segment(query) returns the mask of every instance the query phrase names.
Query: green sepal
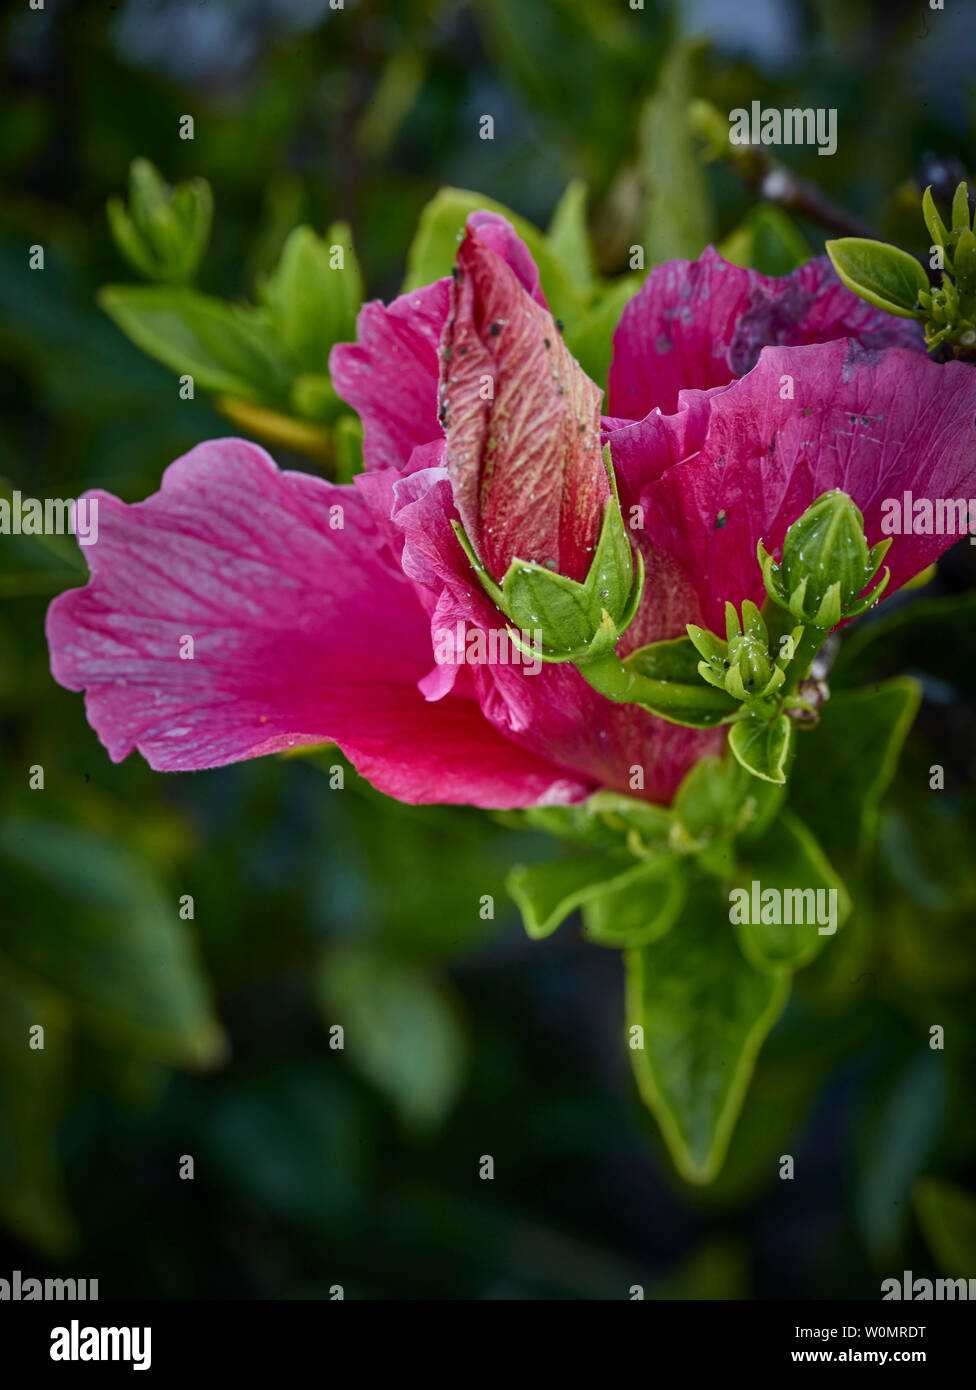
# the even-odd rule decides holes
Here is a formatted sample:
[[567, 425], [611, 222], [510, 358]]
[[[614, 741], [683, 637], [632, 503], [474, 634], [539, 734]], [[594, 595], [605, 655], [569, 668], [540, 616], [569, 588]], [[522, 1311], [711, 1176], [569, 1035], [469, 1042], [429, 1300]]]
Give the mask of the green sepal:
[[707, 663], [715, 669], [724, 671], [727, 665], [727, 642], [720, 639], [708, 630], [692, 624], [687, 624], [687, 633], [693, 645]]
[[792, 721], [782, 713], [773, 720], [767, 722], [753, 716], [734, 724], [729, 735], [729, 745], [734, 755], [742, 766], [755, 777], [778, 785], [786, 782], [786, 768], [792, 737]]
[[929, 289], [929, 281], [921, 265], [908, 252], [876, 240], [848, 237], [827, 241], [825, 245], [832, 264], [841, 281], [857, 295], [885, 311], [899, 317], [921, 318], [925, 315], [918, 307], [918, 294]]
[[516, 645], [526, 650], [518, 634], [538, 634], [538, 643], [532, 647], [532, 656], [551, 663], [582, 662], [609, 654], [635, 616], [644, 586], [644, 565], [639, 550], [635, 558], [623, 523], [608, 446], [604, 454], [611, 489], [592, 563], [582, 584], [538, 563], [514, 559], [499, 584], [493, 580], [478, 557], [459, 520], [452, 521], [455, 533], [485, 592], [512, 623], [509, 633]]
[[[690, 638], [680, 637], [650, 644], [637, 649], [618, 663], [627, 677], [624, 687], [624, 698], [671, 722], [693, 728], [711, 728], [725, 722], [736, 713], [737, 705], [724, 691], [720, 693], [702, 682], [697, 652]], [[583, 668], [583, 673], [589, 680], [589, 671]]]
[[[863, 516], [847, 494], [836, 488], [821, 495], [790, 525], [783, 542], [783, 560], [777, 565], [760, 539], [756, 547], [768, 599], [788, 611], [798, 623], [828, 632], [846, 618], [854, 617], [878, 601], [890, 578], [887, 569], [875, 589], [859, 598], [874, 578], [892, 542], [889, 537], [869, 549], [863, 531]], [[808, 597], [812, 577], [817, 587]], [[826, 578], [833, 581], [822, 587]]]

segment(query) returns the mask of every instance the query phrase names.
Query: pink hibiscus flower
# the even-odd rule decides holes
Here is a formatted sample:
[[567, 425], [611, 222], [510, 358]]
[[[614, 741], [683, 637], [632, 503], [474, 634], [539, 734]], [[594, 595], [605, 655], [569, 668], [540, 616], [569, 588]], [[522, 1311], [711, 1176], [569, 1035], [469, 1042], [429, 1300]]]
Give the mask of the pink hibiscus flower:
[[[402, 800], [507, 807], [573, 802], [601, 787], [634, 791], [639, 767], [646, 798], [666, 804], [696, 758], [721, 749], [725, 732], [684, 729], [598, 695], [569, 664], [530, 668], [502, 661], [450, 664], [434, 658], [440, 632], [498, 632], [505, 622], [481, 588], [451, 524], [458, 519], [495, 579], [514, 556], [552, 564], [576, 579], [585, 574], [608, 493], [600, 452], [600, 392], [572, 360], [549, 313], [531, 256], [505, 220], [483, 212], [470, 217], [455, 276], [360, 312], [357, 343], [335, 347], [330, 364], [337, 390], [364, 420], [366, 469], [349, 487], [278, 468], [262, 449], [237, 439], [206, 442], [169, 466], [158, 493], [132, 506], [99, 492], [99, 541], [91, 548], [91, 581], [55, 599], [46, 622], [55, 679], [85, 693], [88, 718], [116, 762], [137, 748], [159, 771], [197, 769], [332, 740], [374, 786]], [[969, 496], [976, 481], [976, 373], [963, 364], [936, 365], [925, 357], [914, 325], [889, 318], [848, 293], [821, 259], [780, 280], [737, 269], [709, 250], [697, 263], [674, 262], [654, 270], [625, 310], [615, 335], [603, 439], [609, 439], [624, 511], [648, 574], [640, 608], [619, 650], [684, 633], [687, 622], [721, 628], [724, 601], [763, 600], [757, 541], [776, 553], [789, 524], [823, 491], [842, 487], [863, 511], [869, 542], [878, 541], [883, 498]], [[891, 591], [934, 560], [950, 538], [902, 536], [890, 550]]]

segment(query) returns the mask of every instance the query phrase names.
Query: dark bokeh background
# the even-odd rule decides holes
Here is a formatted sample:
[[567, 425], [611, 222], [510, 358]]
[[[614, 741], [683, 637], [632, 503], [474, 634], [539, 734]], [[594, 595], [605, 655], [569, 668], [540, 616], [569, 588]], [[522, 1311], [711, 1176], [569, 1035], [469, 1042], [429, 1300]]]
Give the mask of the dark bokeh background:
[[[923, 676], [927, 698], [885, 810], [875, 865], [858, 886], [858, 920], [797, 983], [792, 1004], [765, 1048], [723, 1176], [700, 1192], [677, 1179], [637, 1099], [622, 1046], [622, 973], [618, 954], [582, 944], [573, 923], [546, 943], [528, 943], [502, 885], [511, 862], [554, 852], [543, 839], [470, 810], [405, 809], [373, 793], [348, 768], [343, 791], [330, 787], [330, 753], [164, 778], [135, 757], [114, 767], [85, 721], [82, 702], [50, 680], [42, 624], [48, 600], [85, 573], [71, 540], [0, 537], [0, 1269], [98, 1276], [102, 1295], [322, 1297], [337, 1283], [349, 1297], [620, 1298], [636, 1282], [652, 1297], [877, 1297], [882, 1276], [941, 1268], [919, 1225], [911, 1196], [922, 1176], [973, 1187], [974, 1121], [974, 685], [971, 668], [976, 550], [959, 545], [922, 596], [909, 596], [845, 653], [839, 683], [907, 670]], [[683, 33], [711, 40], [692, 50], [690, 90], [717, 105], [837, 106], [841, 140], [835, 157], [787, 149], [782, 158], [883, 234], [914, 244], [920, 171], [954, 160], [973, 169], [975, 39], [966, 5], [835, 0], [628, 6], [625, 0], [350, 0], [337, 12], [324, 0], [122, 0], [121, 4], [47, 2], [42, 13], [11, 6], [0, 27], [0, 477], [29, 495], [66, 497], [98, 485], [134, 501], [155, 490], [165, 464], [200, 440], [229, 430], [205, 397], [180, 402], [172, 374], [141, 356], [94, 304], [99, 285], [133, 278], [111, 244], [103, 208], [141, 154], [172, 180], [205, 175], [218, 205], [201, 285], [230, 299], [250, 292], [295, 223], [351, 223], [370, 296], [396, 293], [421, 208], [444, 183], [482, 191], [544, 227], [569, 180], [586, 180], [599, 271], [621, 273], [657, 178], [682, 189], [681, 93], [659, 90], [660, 71]], [[721, 161], [704, 169], [706, 231], [720, 244], [750, 218], [756, 195]], [[945, 1054], [919, 1045], [934, 1022], [946, 1027]], [[799, 218], [794, 229], [819, 252], [825, 231]], [[45, 1052], [25, 1051], [26, 1027], [46, 1026]], [[798, 1179], [777, 1181], [779, 1154], [795, 1155]], [[945, 765], [946, 791], [928, 792], [928, 767]], [[32, 243], [47, 248], [43, 273], [26, 270]], [[478, 118], [494, 114], [495, 141], [478, 139]], [[195, 115], [195, 140], [176, 138], [182, 114]], [[329, 1049], [335, 1021], [358, 1045]], [[478, 1179], [480, 1155], [495, 1156], [495, 1181]], [[180, 1156], [194, 1156], [194, 1182], [179, 1181]], [[46, 786], [30, 791], [28, 768], [40, 764]], [[194, 897], [194, 920], [179, 920], [184, 894]], [[494, 920], [478, 915], [484, 894], [494, 895]], [[752, 260], [776, 260], [756, 239]]]

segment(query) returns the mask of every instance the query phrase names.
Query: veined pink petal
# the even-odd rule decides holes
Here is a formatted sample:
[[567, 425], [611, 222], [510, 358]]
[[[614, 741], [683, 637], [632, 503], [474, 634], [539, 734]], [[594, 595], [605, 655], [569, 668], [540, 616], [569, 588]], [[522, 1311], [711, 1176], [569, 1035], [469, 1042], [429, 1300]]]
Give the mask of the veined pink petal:
[[545, 310], [549, 307], [542, 289], [538, 270], [527, 247], [505, 217], [486, 211], [476, 211], [468, 217], [466, 226], [475, 232], [480, 242], [491, 250], [510, 267], [527, 293]]
[[[862, 511], [869, 544], [882, 540], [882, 502], [907, 492], [934, 500], [976, 497], [976, 370], [962, 363], [939, 365], [910, 350], [871, 351], [850, 340], [805, 347], [763, 349], [757, 366], [741, 380], [711, 393], [707, 437], [698, 453], [651, 479], [642, 492], [646, 543], [675, 559], [697, 591], [708, 625], [721, 631], [724, 601], [762, 600], [763, 587], [755, 556], [758, 540], [779, 555], [786, 530], [821, 493], [837, 487], [847, 492]], [[931, 563], [958, 538], [952, 535], [896, 535], [885, 561], [892, 571], [888, 594]]]
[[667, 414], [655, 409], [642, 419], [635, 421], [604, 419], [604, 441], [610, 443], [612, 460], [625, 523], [629, 525], [636, 541], [640, 527], [632, 524], [631, 509], [639, 500], [644, 487], [667, 469], [698, 451], [705, 441], [711, 406], [711, 393], [694, 390], [680, 392], [675, 414]]
[[589, 569], [610, 491], [600, 444], [600, 391], [571, 357], [552, 318], [521, 285], [515, 273], [482, 241], [480, 232], [469, 230], [459, 249], [449, 317], [444, 336], [441, 396], [448, 444], [447, 462], [461, 519], [474, 548], [493, 577], [500, 581], [514, 558], [549, 566], [573, 579], [582, 580]]
[[[379, 300], [364, 304], [357, 321], [357, 338], [355, 344], [338, 344], [331, 350], [329, 368], [337, 392], [360, 416], [364, 425], [364, 453], [367, 469], [404, 466], [415, 447], [442, 438], [437, 411], [440, 339], [448, 313], [450, 277], [399, 296], [386, 307]], [[471, 214], [468, 221], [512, 269], [528, 293], [544, 306], [537, 270], [529, 252], [506, 219], [497, 214], [483, 211]]]
[[730, 264], [709, 247], [697, 262], [671, 261], [655, 268], [625, 307], [615, 334], [608, 384], [608, 411], [613, 415], [639, 420], [656, 406], [667, 414], [675, 410], [681, 389], [707, 389], [725, 384], [751, 370], [764, 346], [813, 344], [851, 336], [869, 349], [897, 345], [924, 351], [921, 331], [915, 321], [893, 318], [857, 297], [838, 280], [826, 256], [813, 259], [788, 276], [773, 278]]
[[87, 551], [93, 574], [88, 586], [59, 595], [48, 612], [47, 630], [55, 679], [72, 690], [85, 689], [88, 718], [116, 762], [137, 748], [157, 770], [193, 770], [334, 739], [362, 774], [387, 793], [405, 801], [464, 802], [499, 808], [580, 799], [590, 787], [538, 754], [508, 741], [485, 720], [469, 687], [432, 707], [416, 687], [430, 666], [429, 625], [410, 583], [382, 548], [372, 516], [354, 488], [334, 486], [308, 474], [280, 472], [264, 450], [237, 439], [202, 444], [168, 468], [159, 492], [135, 506], [98, 492], [98, 542]]
[[357, 343], [336, 345], [330, 354], [329, 367], [336, 391], [360, 416], [364, 425], [364, 456], [368, 470], [405, 465], [414, 447], [436, 440], [441, 432], [437, 414], [438, 350], [449, 303], [449, 280], [445, 278], [400, 296], [385, 307], [379, 300], [364, 304], [357, 319]]

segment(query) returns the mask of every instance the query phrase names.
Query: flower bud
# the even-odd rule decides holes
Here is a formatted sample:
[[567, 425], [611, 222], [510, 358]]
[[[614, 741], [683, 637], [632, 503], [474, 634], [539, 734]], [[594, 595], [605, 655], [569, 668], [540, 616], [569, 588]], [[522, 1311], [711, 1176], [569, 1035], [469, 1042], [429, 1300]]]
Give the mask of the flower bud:
[[133, 161], [130, 170], [129, 208], [118, 196], [109, 200], [107, 210], [110, 227], [119, 250], [138, 272], [151, 279], [176, 283], [191, 279], [199, 265], [210, 236], [213, 202], [209, 184], [203, 179], [195, 179], [170, 188], [150, 162], [141, 158]]
[[741, 625], [734, 604], [726, 603], [727, 640], [723, 642], [711, 633], [694, 625], [687, 628], [692, 644], [704, 659], [698, 665], [699, 674], [710, 684], [725, 691], [736, 699], [751, 705], [772, 695], [784, 683], [785, 673], [782, 663], [775, 660], [770, 653], [768, 631], [758, 608], [747, 599], [743, 602]]
[[869, 549], [864, 533], [862, 514], [847, 494], [835, 489], [820, 496], [786, 532], [781, 565], [776, 565], [760, 542], [757, 551], [768, 593], [775, 602], [788, 610], [799, 623], [828, 630], [877, 602], [889, 579], [888, 569], [872, 593], [859, 597], [875, 576], [891, 543], [890, 538]]
[[573, 359], [550, 312], [525, 290], [514, 272], [470, 223], [459, 250], [442, 344], [440, 407], [447, 440], [446, 462], [463, 530], [458, 532], [486, 590], [518, 629], [539, 630], [549, 660], [569, 660], [613, 642], [633, 615], [639, 595], [631, 550], [615, 493], [609, 459], [600, 447], [600, 391]]

